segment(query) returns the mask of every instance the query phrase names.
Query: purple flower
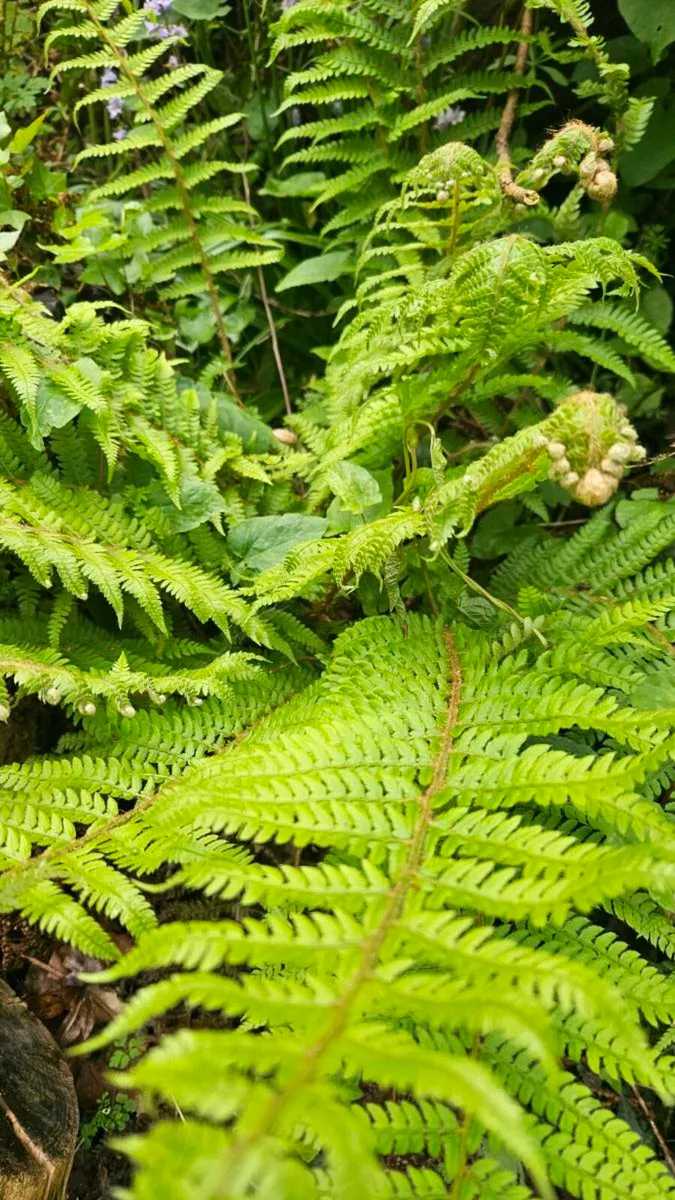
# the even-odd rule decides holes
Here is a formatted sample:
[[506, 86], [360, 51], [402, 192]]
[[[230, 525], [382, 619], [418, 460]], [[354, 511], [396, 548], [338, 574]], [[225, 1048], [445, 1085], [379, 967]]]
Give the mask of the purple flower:
[[150, 11], [158, 16], [167, 11], [171, 8], [172, 0], [145, 0], [145, 9]]
[[171, 37], [180, 38], [186, 38], [188, 34], [187, 28], [181, 24], [163, 25], [151, 20], [145, 20], [144, 23], [148, 35], [154, 39], [164, 40]]
[[120, 116], [124, 107], [124, 101], [119, 97], [113, 97], [106, 103], [107, 111], [111, 118], [116, 118]]
[[440, 131], [452, 126], [458, 125], [466, 118], [467, 114], [459, 105], [451, 105], [440, 113], [437, 117], [434, 123], [434, 128]]
[[113, 138], [118, 141], [124, 140], [126, 137], [128, 132], [126, 128], [121, 127], [114, 130], [113, 134]]
[[167, 66], [171, 69], [176, 69], [180, 66], [179, 58], [175, 55], [171, 54], [167, 60]]
[[118, 76], [115, 70], [109, 67], [102, 72], [100, 79], [100, 83], [103, 88], [108, 88], [114, 85], [118, 80]]
[[282, 0], [282, 4], [281, 7], [283, 12], [288, 11], [295, 6], [298, 0]]

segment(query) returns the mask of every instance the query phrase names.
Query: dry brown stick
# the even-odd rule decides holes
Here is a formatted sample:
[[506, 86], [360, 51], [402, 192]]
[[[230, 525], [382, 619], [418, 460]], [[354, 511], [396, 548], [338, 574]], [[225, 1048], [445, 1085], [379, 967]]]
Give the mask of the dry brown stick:
[[[270, 334], [271, 344], [283, 395], [285, 408], [288, 415], [292, 415], [292, 409], [288, 387], [278, 341], [275, 323], [266, 286], [263, 268], [259, 265], [257, 269], [259, 288]], [[246, 202], [250, 205], [250, 189], [245, 173], [243, 179]]]
[[262, 266], [258, 266], [258, 278], [261, 297], [266, 316], [269, 329], [273, 353], [280, 381], [286, 411], [288, 415], [292, 415], [292, 407], [289, 392], [278, 341], [275, 323], [268, 295]]
[[[539, 202], [539, 194], [535, 191], [523, 188], [515, 183], [512, 172], [509, 141], [519, 102], [519, 88], [514, 88], [509, 92], [496, 138], [500, 184], [504, 193], [516, 203], [532, 206]], [[529, 52], [529, 39], [533, 26], [533, 11], [526, 7], [523, 11], [520, 27], [521, 40], [517, 50], [514, 73], [520, 76], [524, 74]]]
[[633, 1085], [632, 1090], [638, 1104], [649, 1124], [653, 1134], [657, 1141], [665, 1160], [673, 1175], [675, 1175], [675, 1163], [669, 1149], [649, 1107], [642, 1096], [637, 1087]]

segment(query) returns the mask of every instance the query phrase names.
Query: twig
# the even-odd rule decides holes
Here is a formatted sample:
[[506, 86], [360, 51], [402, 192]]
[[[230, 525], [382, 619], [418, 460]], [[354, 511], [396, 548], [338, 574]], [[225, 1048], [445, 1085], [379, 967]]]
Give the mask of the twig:
[[[270, 333], [272, 348], [283, 395], [285, 408], [288, 415], [292, 415], [292, 409], [288, 387], [278, 342], [276, 328], [268, 294], [262, 266], [258, 265], [257, 271], [260, 293]], [[244, 172], [243, 181], [246, 201], [250, 206], [250, 190], [247, 177]]]
[[[509, 92], [496, 137], [496, 144], [498, 157], [499, 179], [503, 192], [515, 202], [530, 206], [536, 205], [539, 201], [539, 194], [535, 191], [523, 188], [515, 183], [512, 172], [509, 141], [519, 102], [519, 88], [514, 88]], [[524, 73], [529, 51], [529, 40], [533, 26], [533, 13], [531, 9], [525, 8], [522, 15], [520, 27], [521, 40], [517, 50], [514, 73], [521, 77]]]
[[661, 1150], [664, 1158], [671, 1172], [675, 1175], [675, 1162], [665, 1141], [648, 1106], [639, 1091], [637, 1087], [633, 1085], [632, 1090], [636, 1100], [640, 1108], [648, 1122]]
[[283, 394], [285, 408], [288, 415], [292, 415], [292, 407], [279, 346], [274, 319], [268, 295], [262, 266], [258, 266], [258, 278], [261, 297], [269, 328], [273, 352]]

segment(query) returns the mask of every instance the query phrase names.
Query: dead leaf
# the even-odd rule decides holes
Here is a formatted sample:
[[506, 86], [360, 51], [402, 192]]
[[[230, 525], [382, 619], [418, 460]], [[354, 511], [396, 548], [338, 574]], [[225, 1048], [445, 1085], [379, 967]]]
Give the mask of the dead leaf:
[[81, 973], [98, 971], [104, 965], [101, 961], [71, 948], [64, 947], [54, 951], [47, 963], [33, 958], [26, 977], [25, 987], [26, 1001], [32, 1012], [45, 1022], [52, 1022], [63, 1016], [62, 1021], [56, 1032], [57, 1041], [64, 1047], [87, 1039], [96, 1026], [108, 1022], [122, 1010], [123, 1003], [115, 989], [83, 982], [79, 977]]

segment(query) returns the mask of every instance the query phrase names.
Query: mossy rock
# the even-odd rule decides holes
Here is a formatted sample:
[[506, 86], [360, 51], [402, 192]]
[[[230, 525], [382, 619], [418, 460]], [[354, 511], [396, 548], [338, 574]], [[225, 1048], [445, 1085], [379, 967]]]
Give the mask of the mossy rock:
[[0, 982], [0, 1197], [4, 1200], [64, 1200], [76, 1146], [78, 1125], [78, 1107], [71, 1074], [63, 1056], [49, 1032], [4, 983]]

